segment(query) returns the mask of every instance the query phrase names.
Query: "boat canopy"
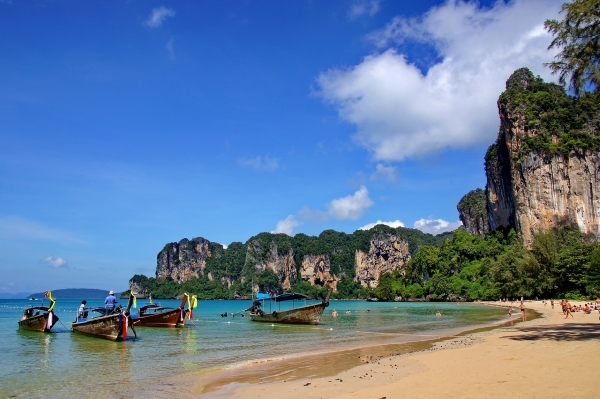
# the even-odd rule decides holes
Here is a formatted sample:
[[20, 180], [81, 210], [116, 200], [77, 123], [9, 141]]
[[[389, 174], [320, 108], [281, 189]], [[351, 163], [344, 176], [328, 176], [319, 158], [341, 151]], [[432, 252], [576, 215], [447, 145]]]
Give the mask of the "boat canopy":
[[33, 310], [48, 311], [50, 309], [49, 307], [41, 306], [37, 307], [30, 307], [23, 310], [26, 311], [35, 311]]
[[273, 297], [267, 294], [262, 293], [258, 293], [255, 297], [259, 300], [272, 300], [276, 302], [280, 302], [285, 301], [301, 299], [309, 299], [306, 295], [298, 293], [289, 293], [278, 295]]

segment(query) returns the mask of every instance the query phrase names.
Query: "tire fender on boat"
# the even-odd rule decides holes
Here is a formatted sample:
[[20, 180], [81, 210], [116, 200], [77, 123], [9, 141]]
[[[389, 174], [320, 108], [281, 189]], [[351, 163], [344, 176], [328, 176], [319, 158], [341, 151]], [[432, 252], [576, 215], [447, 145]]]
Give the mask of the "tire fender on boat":
[[259, 316], [263, 316], [264, 314], [265, 313], [261, 310], [260, 310], [257, 312]]
[[276, 318], [278, 314], [276, 311], [272, 311], [274, 312], [272, 314], [274, 318]]

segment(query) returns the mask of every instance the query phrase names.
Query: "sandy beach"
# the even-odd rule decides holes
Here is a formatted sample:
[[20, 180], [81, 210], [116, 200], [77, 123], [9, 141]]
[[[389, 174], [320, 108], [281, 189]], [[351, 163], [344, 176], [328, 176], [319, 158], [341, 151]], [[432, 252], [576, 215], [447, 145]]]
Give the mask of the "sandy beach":
[[[597, 310], [590, 314], [574, 313], [574, 318], [565, 319], [559, 304], [553, 308], [540, 302], [526, 302], [526, 307], [542, 314], [541, 318], [512, 325], [449, 338], [423, 351], [390, 356], [370, 355], [367, 350], [355, 358], [359, 365], [322, 377], [309, 377], [287, 381], [284, 376], [271, 382], [247, 384], [233, 383], [219, 390], [202, 394], [204, 387], [196, 386], [196, 394], [208, 398], [286, 398], [290, 397], [311, 398], [410, 398], [414, 397], [445, 398], [587, 398], [599, 396], [597, 388], [588, 382], [595, 377], [595, 366], [600, 356], [600, 322]], [[492, 305], [512, 307], [514, 313], [510, 319], [520, 319], [521, 315], [516, 302], [501, 304], [497, 302]], [[325, 361], [322, 367], [329, 367]]]

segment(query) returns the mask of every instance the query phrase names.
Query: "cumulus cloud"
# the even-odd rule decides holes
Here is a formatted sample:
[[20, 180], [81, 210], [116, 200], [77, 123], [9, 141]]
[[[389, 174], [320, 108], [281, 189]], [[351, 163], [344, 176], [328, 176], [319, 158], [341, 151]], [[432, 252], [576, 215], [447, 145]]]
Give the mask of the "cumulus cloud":
[[151, 28], [156, 28], [161, 26], [164, 21], [167, 17], [175, 17], [175, 10], [171, 9], [161, 6], [153, 9], [149, 17], [144, 23]]
[[390, 166], [385, 166], [381, 164], [377, 164], [375, 172], [370, 176], [370, 180], [382, 180], [387, 181], [392, 183], [397, 180], [397, 171], [396, 167]]
[[359, 230], [369, 230], [377, 225], [386, 225], [393, 228], [401, 227], [405, 227], [404, 223], [398, 220], [388, 222], [384, 222], [380, 220], [376, 221], [378, 222], [368, 224], [359, 228]]
[[[543, 22], [550, 18], [557, 18], [563, 0], [531, 0], [497, 1], [490, 7], [479, 6], [477, 1], [448, 1], [417, 18], [396, 17], [384, 28], [368, 36], [379, 50], [365, 57], [361, 63], [348, 68], [333, 68], [317, 76], [318, 93], [324, 101], [335, 107], [341, 118], [355, 125], [354, 141], [369, 150], [377, 160], [395, 161], [439, 151], [451, 147], [464, 147], [476, 144], [492, 142], [498, 132], [497, 98], [504, 89], [505, 82], [514, 70], [526, 66], [547, 80], [554, 80], [543, 63], [552, 60], [555, 53], [546, 49], [552, 38], [543, 28]], [[396, 46], [406, 41], [417, 42], [434, 49], [440, 60], [423, 72], [398, 51]]]
[[442, 219], [420, 219], [414, 223], [414, 228], [426, 233], [434, 235], [440, 234], [446, 232], [453, 231], [460, 227], [463, 224], [459, 221], [455, 222], [449, 222]]
[[274, 158], [270, 158], [269, 156], [261, 157], [263, 156], [258, 156], [254, 158], [246, 158], [244, 157], [239, 159], [238, 162], [242, 166], [254, 168], [255, 170], [264, 171], [276, 171], [279, 167], [278, 160]]
[[348, 19], [353, 20], [364, 15], [373, 16], [379, 11], [380, 7], [380, 0], [355, 0], [352, 4], [348, 12]]
[[280, 233], [285, 234], [289, 236], [294, 236], [293, 230], [297, 227], [303, 223], [295, 219], [295, 215], [289, 215], [286, 219], [278, 221], [275, 230], [270, 232], [275, 234]]
[[60, 258], [55, 258], [52, 256], [47, 256], [39, 262], [44, 263], [51, 267], [56, 269], [59, 268], [63, 267], [67, 267], [67, 262], [65, 259], [58, 257]]
[[293, 235], [293, 229], [307, 221], [314, 223], [320, 223], [333, 218], [339, 220], [357, 220], [362, 216], [367, 208], [371, 207], [374, 203], [369, 197], [368, 189], [362, 185], [354, 194], [335, 199], [326, 204], [327, 211], [305, 207], [298, 211], [296, 215], [290, 215], [285, 219], [278, 222], [275, 229], [272, 233], [284, 233], [289, 235]]
[[352, 195], [332, 200], [327, 206], [327, 213], [334, 218], [340, 220], [357, 220], [362, 216], [367, 208], [371, 207], [374, 203], [369, 197], [369, 192], [365, 186], [361, 186], [359, 190], [358, 190]]

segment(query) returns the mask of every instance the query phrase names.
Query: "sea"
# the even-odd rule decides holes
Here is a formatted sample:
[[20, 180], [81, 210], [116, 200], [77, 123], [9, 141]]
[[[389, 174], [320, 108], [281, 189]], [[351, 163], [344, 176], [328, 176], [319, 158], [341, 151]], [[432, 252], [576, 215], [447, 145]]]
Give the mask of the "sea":
[[[200, 300], [185, 328], [137, 328], [137, 339], [129, 329], [127, 341], [117, 342], [80, 335], [69, 330], [82, 299], [57, 299], [54, 312], [60, 319], [50, 333], [23, 331], [17, 327], [24, 308], [42, 305], [42, 300], [0, 300], [0, 329], [3, 333], [0, 342], [0, 398], [102, 398], [177, 397], [178, 381], [190, 381], [200, 375], [261, 363], [311, 354], [426, 340], [504, 321], [508, 318], [505, 309], [480, 304], [415, 302], [371, 302], [352, 300], [331, 301], [318, 326], [274, 324], [255, 322], [239, 313], [251, 306], [250, 300]], [[162, 306], [179, 307], [179, 300], [160, 300]], [[103, 300], [88, 300], [87, 307], [103, 306]], [[296, 306], [318, 302], [314, 301], [296, 301]], [[147, 304], [148, 300], [137, 300], [137, 307]], [[334, 309], [339, 313], [338, 317], [331, 316]]]

